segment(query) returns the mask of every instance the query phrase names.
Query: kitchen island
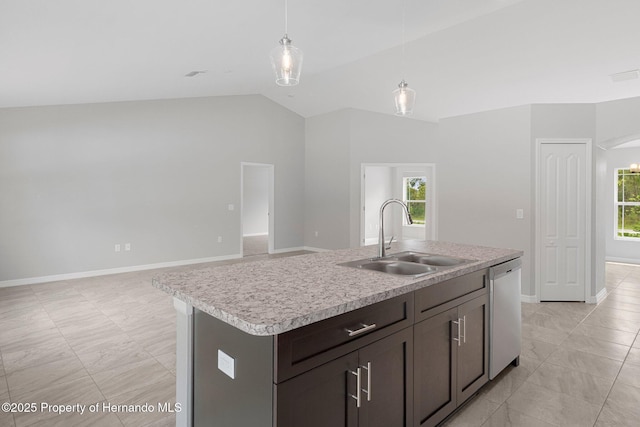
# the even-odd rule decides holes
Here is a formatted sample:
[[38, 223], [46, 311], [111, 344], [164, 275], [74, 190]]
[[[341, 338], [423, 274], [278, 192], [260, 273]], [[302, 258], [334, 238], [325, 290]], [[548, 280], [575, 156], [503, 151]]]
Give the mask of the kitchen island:
[[[376, 256], [376, 247], [366, 247], [163, 274], [153, 279], [154, 286], [172, 295], [177, 312], [177, 400], [184, 410], [177, 415], [177, 424], [183, 426], [215, 423], [221, 426], [265, 425], [281, 427], [299, 425], [381, 425], [386, 415], [398, 425], [433, 425], [467, 398], [486, 381], [487, 337], [487, 268], [521, 256], [521, 251], [431, 241], [395, 243], [390, 253], [410, 251], [466, 258], [471, 262], [439, 270], [423, 277], [401, 276], [347, 267], [338, 264]], [[414, 404], [414, 379], [416, 395], [431, 393], [434, 379], [413, 374], [422, 372], [428, 363], [453, 364], [466, 360], [462, 340], [468, 349], [476, 345], [478, 357], [447, 376], [462, 379], [467, 375], [475, 386], [463, 388], [447, 409], [432, 417], [427, 405]], [[435, 345], [430, 333], [444, 329], [453, 333], [451, 348], [440, 353], [414, 340], [420, 334]], [[397, 390], [401, 389], [401, 399], [384, 395]], [[433, 356], [447, 354], [447, 360], [437, 360]], [[440, 396], [430, 396], [427, 400], [436, 402]], [[471, 367], [481, 371], [480, 379]], [[322, 404], [314, 405], [320, 396]]]

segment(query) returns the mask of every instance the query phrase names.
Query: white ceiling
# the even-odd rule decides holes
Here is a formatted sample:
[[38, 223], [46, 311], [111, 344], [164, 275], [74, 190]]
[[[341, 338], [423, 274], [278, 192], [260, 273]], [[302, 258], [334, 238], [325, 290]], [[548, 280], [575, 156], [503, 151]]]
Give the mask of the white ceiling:
[[[262, 94], [305, 117], [350, 107], [392, 114], [393, 104], [391, 93], [403, 76], [417, 92], [415, 118], [434, 121], [449, 116], [530, 103], [597, 102], [640, 96], [640, 79], [613, 84], [608, 75], [640, 68], [640, 0], [293, 0], [289, 0], [289, 36], [305, 55], [301, 84], [291, 89], [275, 86], [267, 54], [284, 34], [284, 0], [1, 0], [0, 5], [0, 107], [9, 107], [227, 95]], [[401, 65], [402, 1], [406, 8], [404, 74]], [[209, 70], [193, 78], [183, 76], [192, 70]]]

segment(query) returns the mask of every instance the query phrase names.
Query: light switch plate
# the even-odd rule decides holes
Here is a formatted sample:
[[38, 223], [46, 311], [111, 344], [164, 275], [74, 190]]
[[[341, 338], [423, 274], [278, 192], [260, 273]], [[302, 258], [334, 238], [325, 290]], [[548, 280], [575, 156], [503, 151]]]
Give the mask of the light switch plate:
[[519, 219], [524, 219], [524, 210], [522, 209], [517, 209], [516, 212], [516, 218]]
[[228, 376], [233, 379], [235, 379], [235, 359], [225, 353], [221, 350], [218, 350], [218, 369], [220, 370]]

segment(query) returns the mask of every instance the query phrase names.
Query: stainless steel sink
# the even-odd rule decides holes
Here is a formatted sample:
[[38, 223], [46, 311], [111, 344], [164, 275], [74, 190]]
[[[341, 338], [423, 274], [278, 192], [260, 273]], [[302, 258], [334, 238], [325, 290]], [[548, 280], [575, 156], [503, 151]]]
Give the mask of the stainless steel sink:
[[470, 260], [454, 257], [442, 255], [430, 254], [411, 252], [404, 252], [388, 256], [391, 258], [403, 261], [441, 267], [454, 266], [464, 264], [470, 262]]
[[419, 277], [471, 262], [471, 260], [441, 255], [415, 252], [402, 252], [395, 254], [391, 254], [383, 258], [372, 258], [343, 263], [338, 265], [376, 271], [390, 274], [406, 276]]
[[427, 265], [403, 261], [382, 259], [380, 260], [367, 261], [358, 265], [360, 268], [383, 272], [391, 274], [410, 276], [414, 276], [416, 277], [435, 272], [436, 268]]

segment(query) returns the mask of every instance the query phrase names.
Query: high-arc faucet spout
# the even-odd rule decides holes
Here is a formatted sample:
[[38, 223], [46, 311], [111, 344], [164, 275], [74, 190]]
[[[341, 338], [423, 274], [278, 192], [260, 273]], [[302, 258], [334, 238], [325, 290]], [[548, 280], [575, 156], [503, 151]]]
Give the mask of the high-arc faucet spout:
[[[386, 247], [384, 235], [384, 222], [383, 215], [385, 207], [390, 204], [395, 203], [401, 205], [405, 214], [407, 222], [411, 225], [413, 222], [407, 206], [403, 201], [396, 199], [388, 199], [381, 205], [379, 215], [379, 232], [378, 253], [378, 257], [382, 258], [386, 256], [386, 249], [390, 249]], [[391, 242], [388, 243], [391, 244]]]

